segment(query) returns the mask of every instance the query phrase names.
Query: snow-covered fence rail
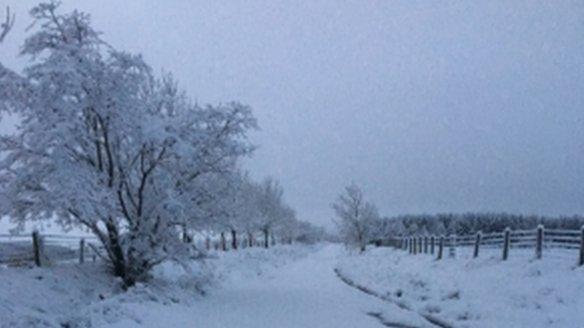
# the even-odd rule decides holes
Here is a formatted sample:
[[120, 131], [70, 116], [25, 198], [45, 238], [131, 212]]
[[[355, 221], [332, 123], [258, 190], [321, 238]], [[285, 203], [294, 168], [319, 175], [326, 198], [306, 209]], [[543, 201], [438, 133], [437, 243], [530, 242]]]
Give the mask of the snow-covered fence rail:
[[99, 242], [95, 237], [89, 236], [77, 236], [62, 234], [47, 234], [43, 235], [36, 231], [31, 234], [0, 234], [0, 264], [11, 265], [21, 265], [32, 263], [38, 266], [46, 265], [52, 263], [77, 261], [81, 264], [87, 260], [95, 261], [99, 255], [100, 249]]
[[479, 257], [482, 249], [500, 249], [502, 260], [507, 260], [512, 252], [519, 249], [534, 249], [534, 258], [539, 259], [543, 258], [545, 250], [552, 249], [571, 251], [578, 254], [577, 263], [580, 267], [584, 265], [584, 226], [579, 230], [553, 229], [546, 229], [541, 225], [532, 230], [512, 230], [508, 228], [501, 232], [493, 232], [484, 234], [480, 231], [474, 234], [441, 236], [412, 236], [400, 238], [393, 238], [390, 245], [406, 250], [411, 254], [436, 254], [438, 260], [443, 259], [445, 248], [447, 248], [449, 257], [455, 257], [458, 249], [471, 248], [473, 258]]

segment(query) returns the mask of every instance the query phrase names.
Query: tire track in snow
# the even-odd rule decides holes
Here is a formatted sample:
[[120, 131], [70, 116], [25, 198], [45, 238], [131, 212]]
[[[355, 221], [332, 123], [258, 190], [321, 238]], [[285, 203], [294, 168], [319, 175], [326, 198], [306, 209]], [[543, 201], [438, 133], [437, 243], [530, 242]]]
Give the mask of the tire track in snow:
[[[368, 288], [358, 284], [351, 279], [343, 275], [338, 268], [335, 268], [334, 271], [338, 278], [346, 284], [363, 292], [367, 294], [387, 302], [394, 304], [403, 309], [409, 311], [416, 313], [424, 318], [428, 322], [434, 326], [441, 328], [455, 328], [452, 324], [448, 323], [443, 320], [429, 314], [419, 312], [412, 309], [404, 304], [400, 302], [396, 302], [390, 298], [380, 294]], [[379, 319], [385, 325], [389, 327], [404, 328], [417, 328], [397, 323], [384, 322], [381, 313], [367, 313], [370, 315]]]

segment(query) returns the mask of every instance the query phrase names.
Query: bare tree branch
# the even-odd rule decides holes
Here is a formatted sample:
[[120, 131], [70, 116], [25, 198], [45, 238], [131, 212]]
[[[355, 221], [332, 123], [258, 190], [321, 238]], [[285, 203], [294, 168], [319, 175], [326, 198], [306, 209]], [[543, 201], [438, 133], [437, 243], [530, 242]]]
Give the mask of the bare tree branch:
[[11, 15], [10, 11], [10, 7], [6, 6], [6, 15], [5, 22], [3, 22], [0, 26], [0, 43], [1, 43], [12, 28], [14, 26], [15, 20], [15, 14]]

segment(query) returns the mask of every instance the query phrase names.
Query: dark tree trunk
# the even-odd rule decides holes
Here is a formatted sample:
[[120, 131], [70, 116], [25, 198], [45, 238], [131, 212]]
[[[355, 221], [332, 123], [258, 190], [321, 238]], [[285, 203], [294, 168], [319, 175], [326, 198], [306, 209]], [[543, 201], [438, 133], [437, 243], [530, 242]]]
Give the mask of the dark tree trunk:
[[238, 246], [237, 239], [237, 232], [233, 229], [231, 230], [232, 244], [232, 248], [233, 250], [237, 250]]
[[251, 233], [248, 233], [248, 244], [249, 242], [248, 246], [251, 247], [253, 247], [253, 241], [254, 243], [253, 237]]
[[224, 232], [221, 232], [220, 236], [221, 240], [221, 248], [224, 252], [225, 251], [227, 250], [225, 234]]
[[192, 237], [189, 235], [187, 230], [186, 227], [183, 227], [182, 239], [184, 243], [191, 243], [192, 241]]
[[113, 223], [109, 222], [105, 224], [108, 234], [108, 240], [110, 251], [108, 254], [112, 263], [113, 274], [116, 276], [121, 277], [127, 286], [132, 286], [135, 282], [135, 280], [128, 277], [128, 272], [125, 259], [124, 253], [120, 244], [118, 231], [116, 227]]
[[265, 248], [269, 248], [269, 230], [267, 229], [265, 229], [263, 230], [264, 234], [264, 246]]

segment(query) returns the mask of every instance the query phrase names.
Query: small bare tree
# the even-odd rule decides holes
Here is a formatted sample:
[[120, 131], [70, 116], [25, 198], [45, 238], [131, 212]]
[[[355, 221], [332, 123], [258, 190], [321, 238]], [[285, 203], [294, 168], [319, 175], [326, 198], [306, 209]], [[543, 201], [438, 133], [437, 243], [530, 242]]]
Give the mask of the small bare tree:
[[373, 231], [373, 223], [377, 221], [379, 216], [377, 209], [373, 204], [366, 201], [360, 188], [353, 183], [345, 188], [345, 191], [339, 196], [337, 200], [332, 206], [338, 219], [335, 223], [337, 224], [341, 238], [347, 244], [355, 245], [363, 252], [368, 242], [371, 240]]

